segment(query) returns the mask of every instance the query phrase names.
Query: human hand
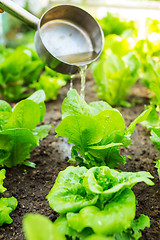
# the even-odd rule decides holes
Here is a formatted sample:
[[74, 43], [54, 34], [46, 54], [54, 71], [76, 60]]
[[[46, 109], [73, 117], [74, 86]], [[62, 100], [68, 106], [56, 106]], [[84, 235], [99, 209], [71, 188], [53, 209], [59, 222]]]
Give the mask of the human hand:
[[4, 12], [3, 9], [0, 8], [0, 13], [3, 13]]

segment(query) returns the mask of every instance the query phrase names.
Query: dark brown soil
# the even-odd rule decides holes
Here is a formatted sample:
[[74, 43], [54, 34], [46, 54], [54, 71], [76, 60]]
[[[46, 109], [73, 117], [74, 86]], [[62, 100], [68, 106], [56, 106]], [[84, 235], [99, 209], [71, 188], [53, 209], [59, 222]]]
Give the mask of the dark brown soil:
[[[7, 197], [13, 196], [17, 198], [18, 202], [18, 207], [11, 215], [13, 219], [13, 223], [10, 225], [4, 225], [0, 229], [0, 239], [11, 240], [24, 240], [24, 236], [22, 230], [22, 219], [26, 213], [39, 213], [49, 217], [53, 222], [57, 216], [49, 206], [46, 197], [54, 183], [58, 173], [69, 165], [68, 160], [70, 153], [70, 147], [63, 138], [55, 138], [54, 130], [52, 130], [46, 139], [42, 140], [40, 146], [35, 149], [31, 154], [31, 161], [35, 162], [37, 166], [35, 169], [23, 166], [11, 169], [7, 169], [6, 178], [4, 184], [8, 191], [3, 195]], [[127, 164], [119, 168], [128, 171], [149, 171], [155, 177], [154, 180], [155, 185], [152, 187], [142, 183], [136, 185], [133, 189], [136, 195], [138, 201], [137, 208], [137, 218], [141, 213], [148, 215], [151, 220], [151, 227], [143, 232], [143, 240], [160, 240], [160, 180], [159, 182], [157, 171], [154, 166], [153, 160], [160, 158], [160, 154], [154, 147], [149, 138], [149, 133], [142, 125], [137, 125], [133, 138], [133, 144], [126, 148], [121, 148], [121, 153], [130, 156], [127, 160]], [[130, 99], [134, 100], [135, 104], [139, 99], [143, 102], [129, 108], [119, 108], [126, 121], [126, 126], [144, 110], [144, 104], [148, 103], [147, 92], [145, 88], [137, 84], [132, 90], [132, 95]], [[66, 95], [69, 88], [69, 84], [62, 89], [57, 101], [48, 102], [46, 115], [44, 121], [45, 124], [54, 124], [56, 127], [61, 120], [61, 104]], [[86, 101], [89, 102], [97, 100], [96, 94], [93, 90], [94, 83], [91, 79], [90, 73], [88, 73], [86, 91]], [[74, 81], [74, 87], [79, 90], [79, 79]]]

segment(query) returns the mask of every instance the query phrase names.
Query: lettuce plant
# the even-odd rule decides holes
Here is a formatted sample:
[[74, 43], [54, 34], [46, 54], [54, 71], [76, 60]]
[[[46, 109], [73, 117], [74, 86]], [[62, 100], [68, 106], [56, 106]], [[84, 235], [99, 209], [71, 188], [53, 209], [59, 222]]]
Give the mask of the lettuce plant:
[[130, 32], [130, 34], [136, 34], [136, 29], [135, 22], [133, 21], [128, 21], [124, 19], [122, 19], [119, 15], [110, 13], [108, 12], [103, 18], [98, 20], [101, 26], [105, 36], [109, 34], [115, 34], [120, 35], [125, 32]]
[[13, 50], [9, 50], [6, 48], [1, 48], [0, 51], [0, 57], [2, 54], [2, 58], [0, 61], [0, 91], [3, 97], [9, 101], [13, 101], [21, 99], [25, 97], [25, 93], [27, 89], [27, 85], [28, 85], [34, 81], [37, 81], [40, 73], [44, 67], [44, 65], [36, 53], [36, 52], [29, 48], [25, 46], [21, 46]]
[[92, 65], [92, 68], [93, 76], [97, 85], [96, 88], [97, 93], [99, 98], [103, 99], [109, 103], [109, 104], [114, 105], [130, 106], [128, 102], [127, 103], [126, 98], [132, 85], [135, 84], [138, 78], [138, 72], [140, 65], [139, 61], [134, 53], [131, 52], [126, 55], [122, 57], [118, 56], [111, 51], [108, 50], [104, 58], [101, 59]]
[[160, 63], [155, 61], [151, 59], [148, 59], [147, 64], [145, 70], [146, 71], [142, 74], [141, 75], [141, 80], [145, 85], [154, 95], [152, 96], [151, 103], [155, 104], [156, 105], [160, 105]]
[[[157, 108], [154, 106], [152, 106], [152, 110], [145, 121], [142, 123], [146, 128], [150, 130], [150, 139], [153, 143], [156, 148], [160, 151], [160, 120], [159, 116], [160, 110], [158, 105]], [[160, 180], [160, 160], [155, 160], [154, 163], [156, 163], [155, 167], [156, 167], [158, 171], [159, 178]]]
[[147, 185], [153, 185], [153, 182], [148, 178], [153, 178], [150, 173], [144, 172], [131, 173], [125, 172], [120, 173], [105, 166], [99, 167], [94, 167], [88, 170], [86, 167], [76, 167], [70, 166], [65, 170], [60, 172], [54, 185], [47, 197], [48, 200], [51, 207], [52, 208], [59, 213], [75, 212], [79, 211], [85, 207], [96, 205], [99, 209], [104, 209], [104, 205], [112, 199], [118, 196], [127, 188], [132, 188], [136, 183], [144, 181]]
[[[160, 127], [152, 127], [151, 129], [150, 127], [151, 133], [150, 140], [151, 140], [156, 148], [160, 151]], [[155, 161], [156, 165], [155, 167], [156, 167], [158, 172], [159, 178], [160, 180], [160, 160], [156, 160], [158, 161]]]
[[40, 60], [34, 48], [30, 45], [31, 46], [22, 46], [15, 49], [6, 48], [4, 47], [0, 47], [0, 92], [5, 99], [11, 101], [16, 101], [28, 96], [29, 89], [33, 89], [40, 90], [40, 89], [44, 90], [46, 96], [46, 100], [56, 100], [60, 88], [65, 85], [67, 81], [70, 77], [68, 75], [64, 75], [56, 72], [52, 70], [47, 67], [44, 67], [44, 63]]
[[159, 60], [160, 52], [160, 41], [158, 40], [156, 40], [152, 41], [147, 38], [148, 39], [143, 39], [136, 42], [134, 49], [141, 63], [141, 70], [142, 74], [148, 72], [149, 69], [149, 73], [151, 72], [150, 69], [150, 61], [154, 59], [152, 58], [158, 58]]
[[142, 215], [141, 218], [142, 223], [136, 229], [136, 223], [134, 219], [135, 218], [136, 204], [135, 196], [131, 189], [135, 184], [142, 181], [149, 185], [154, 185], [150, 178], [154, 178], [147, 172], [140, 172], [134, 173], [124, 172], [120, 172], [111, 169], [105, 166], [101, 167], [95, 167], [88, 170], [86, 167], [75, 167], [71, 166], [60, 172], [53, 187], [47, 197], [51, 208], [61, 214], [59, 218], [54, 223], [58, 230], [64, 235], [70, 236], [80, 239], [85, 239], [92, 234], [96, 234], [88, 239], [93, 239], [99, 235], [103, 237], [112, 237], [112, 239], [123, 239], [119, 236], [132, 236], [133, 232], [131, 229], [135, 228], [139, 237], [134, 239], [139, 239], [140, 236], [139, 229], [144, 229], [145, 225], [149, 227], [149, 221], [148, 217]]
[[156, 167], [158, 172], [159, 178], [160, 180], [160, 159], [156, 161], [156, 166], [154, 167]]
[[108, 50], [111, 50], [113, 54], [117, 55], [118, 57], [122, 57], [126, 55], [130, 52], [133, 52], [134, 48], [134, 40], [131, 38], [126, 38], [113, 34], [111, 34], [106, 37], [105, 38], [105, 42], [103, 51], [100, 57], [101, 58], [106, 58], [104, 57], [108, 54]]
[[41, 90], [36, 92], [26, 99], [21, 101], [15, 105], [13, 109], [11, 107], [6, 101], [0, 100], [0, 165], [10, 167], [19, 165], [24, 164], [30, 166], [35, 166], [35, 164], [25, 160], [30, 158], [30, 152], [38, 145], [40, 140], [48, 135], [49, 128], [52, 126], [48, 125], [44, 125], [36, 127], [42, 121], [46, 111], [44, 102], [45, 98], [44, 91]]
[[147, 31], [149, 34], [156, 33], [160, 33], [160, 27], [159, 29], [160, 23], [158, 19], [147, 18], [146, 21], [146, 27]]
[[74, 144], [72, 148], [71, 161], [74, 162], [79, 162], [81, 166], [86, 166], [89, 168], [95, 166], [107, 165], [112, 168], [116, 166], [119, 163], [125, 163], [125, 157], [122, 157], [119, 152], [119, 147], [123, 146], [127, 146], [132, 143], [130, 138], [134, 131], [135, 125], [140, 122], [144, 121], [147, 117], [151, 110], [151, 107], [145, 111], [132, 122], [129, 127], [125, 131], [125, 123], [123, 118], [120, 112], [110, 106], [105, 102], [101, 101], [88, 104], [81, 98], [75, 90], [70, 90], [67, 96], [64, 100], [62, 106], [62, 122], [57, 126], [55, 130], [58, 136], [68, 137], [68, 142]]
[[[5, 198], [1, 197], [0, 200], [0, 225], [1, 227], [4, 223], [9, 224], [11, 224], [13, 220], [12, 219], [10, 216], [10, 213], [15, 210], [15, 209], [17, 206], [17, 202], [16, 198], [12, 197], [8, 198]], [[5, 190], [6, 192], [6, 188], [3, 187], [3, 181], [5, 177], [5, 173], [6, 173], [5, 169], [1, 169], [3, 170], [0, 170], [0, 194], [2, 194]]]

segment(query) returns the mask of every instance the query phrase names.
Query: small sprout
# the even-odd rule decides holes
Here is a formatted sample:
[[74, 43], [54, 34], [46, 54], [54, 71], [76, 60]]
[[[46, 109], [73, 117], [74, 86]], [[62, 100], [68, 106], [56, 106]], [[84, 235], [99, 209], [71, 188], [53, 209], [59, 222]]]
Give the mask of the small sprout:
[[27, 170], [25, 168], [23, 174], [24, 175], [28, 174], [27, 173]]

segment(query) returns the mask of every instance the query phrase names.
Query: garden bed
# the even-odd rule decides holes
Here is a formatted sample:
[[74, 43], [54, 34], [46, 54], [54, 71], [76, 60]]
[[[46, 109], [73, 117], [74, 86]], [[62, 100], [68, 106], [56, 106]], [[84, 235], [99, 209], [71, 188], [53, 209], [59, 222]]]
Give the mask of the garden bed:
[[[55, 138], [54, 130], [51, 130], [49, 136], [43, 140], [41, 142], [40, 146], [35, 149], [31, 154], [31, 161], [36, 162], [36, 168], [34, 169], [24, 166], [17, 168], [7, 169], [6, 178], [3, 185], [9, 190], [3, 194], [6, 197], [12, 196], [16, 197], [19, 203], [17, 208], [11, 215], [13, 222], [11, 225], [3, 225], [0, 229], [0, 239], [20, 240], [24, 240], [24, 236], [22, 230], [22, 220], [25, 214], [30, 212], [43, 214], [53, 221], [56, 219], [57, 215], [49, 206], [46, 196], [49, 192], [59, 172], [64, 169], [69, 165], [68, 160], [70, 153], [70, 147], [64, 138]], [[120, 170], [137, 172], [138, 171], [149, 171], [154, 177], [154, 181], [155, 185], [152, 187], [142, 183], [137, 184], [133, 189], [138, 200], [137, 209], [137, 218], [142, 213], [149, 216], [151, 221], [151, 227], [145, 230], [141, 239], [148, 240], [156, 240], [160, 239], [160, 183], [158, 177], [157, 170], [153, 161], [155, 159], [160, 158], [160, 155], [149, 138], [150, 134], [146, 128], [139, 124], [136, 127], [135, 132], [132, 138], [133, 144], [126, 148], [121, 148], [121, 154], [128, 156], [126, 165], [120, 166]], [[130, 108], [119, 108], [126, 122], [126, 126], [140, 114], [144, 109], [144, 104], [148, 104], [149, 102], [146, 89], [138, 84], [136, 84], [132, 90], [132, 96], [130, 97], [130, 101], [134, 100], [135, 103], [141, 101], [141, 103], [136, 104]], [[57, 100], [46, 103], [47, 109], [44, 121], [45, 124], [52, 124], [56, 127], [61, 120], [61, 108], [62, 102], [66, 95], [69, 88], [69, 83], [67, 86], [62, 88], [59, 96]], [[89, 71], [87, 75], [86, 94], [86, 101], [89, 102], [97, 100], [96, 94], [93, 90], [94, 84]], [[74, 80], [74, 87], [79, 91], [80, 87], [80, 78]]]

